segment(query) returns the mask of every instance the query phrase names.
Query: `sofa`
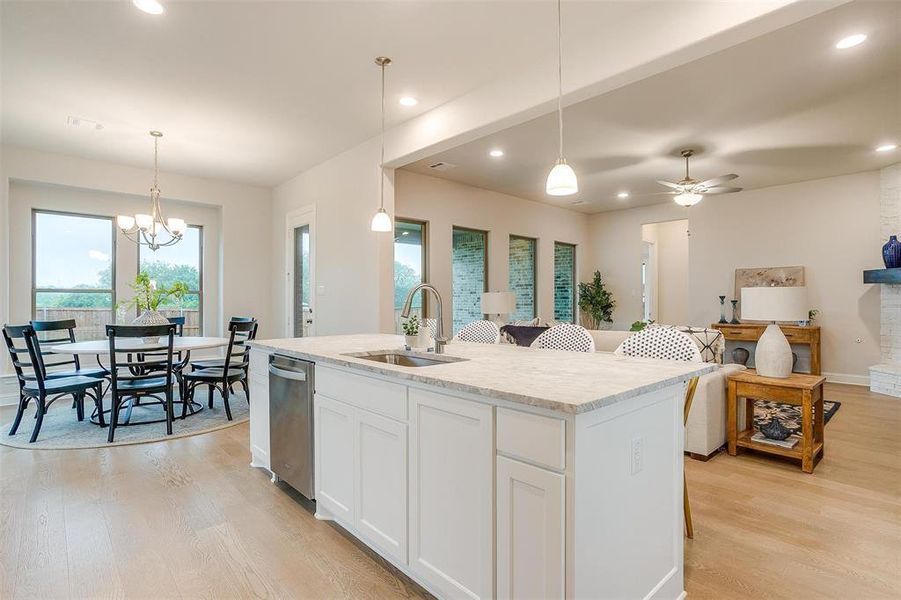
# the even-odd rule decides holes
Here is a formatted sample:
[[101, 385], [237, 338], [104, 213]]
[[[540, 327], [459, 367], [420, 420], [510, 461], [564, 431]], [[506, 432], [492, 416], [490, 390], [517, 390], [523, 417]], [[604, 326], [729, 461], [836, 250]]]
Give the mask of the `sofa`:
[[[736, 364], [720, 365], [717, 371], [701, 376], [689, 414], [685, 432], [685, 450], [695, 459], [706, 460], [726, 443], [726, 398], [727, 378], [730, 373], [746, 368]], [[588, 330], [594, 340], [597, 352], [612, 352], [633, 332], [606, 330]]]

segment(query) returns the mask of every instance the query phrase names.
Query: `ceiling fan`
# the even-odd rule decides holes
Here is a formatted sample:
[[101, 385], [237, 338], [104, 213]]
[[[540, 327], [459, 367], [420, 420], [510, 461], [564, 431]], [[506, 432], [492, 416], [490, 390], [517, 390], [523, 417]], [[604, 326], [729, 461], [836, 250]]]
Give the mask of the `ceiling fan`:
[[674, 189], [665, 193], [673, 195], [676, 203], [683, 206], [689, 207], [699, 203], [704, 195], [731, 193], [742, 191], [741, 187], [723, 187], [722, 184], [740, 177], [736, 174], [728, 174], [703, 181], [698, 181], [689, 176], [689, 160], [694, 154], [694, 149], [685, 149], [681, 151], [681, 156], [685, 158], [685, 178], [678, 182], [673, 182], [658, 180], [660, 184]]

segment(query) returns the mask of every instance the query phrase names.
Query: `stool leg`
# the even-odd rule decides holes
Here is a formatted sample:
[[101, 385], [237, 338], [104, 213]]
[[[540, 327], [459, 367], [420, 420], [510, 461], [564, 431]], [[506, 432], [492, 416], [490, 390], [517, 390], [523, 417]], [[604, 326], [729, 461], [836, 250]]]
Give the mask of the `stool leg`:
[[683, 491], [684, 489], [683, 497], [684, 515], [686, 531], [686, 534], [689, 539], [693, 539], [693, 527], [690, 506], [687, 483], [687, 478], [683, 471]]

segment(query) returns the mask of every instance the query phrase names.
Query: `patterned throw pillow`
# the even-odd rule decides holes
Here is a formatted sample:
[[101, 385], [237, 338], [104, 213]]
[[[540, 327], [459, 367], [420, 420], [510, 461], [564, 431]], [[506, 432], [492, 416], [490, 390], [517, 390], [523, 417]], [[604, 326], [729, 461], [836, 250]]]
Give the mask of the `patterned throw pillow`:
[[723, 364], [723, 356], [725, 347], [724, 338], [722, 332], [716, 329], [677, 325], [670, 325], [655, 323], [648, 326], [651, 327], [660, 327], [677, 329], [689, 335], [697, 345], [704, 362], [712, 363]]
[[508, 323], [508, 325], [521, 326], [531, 326], [533, 327], [540, 326], [540, 318], [536, 317], [530, 320], [515, 320]]

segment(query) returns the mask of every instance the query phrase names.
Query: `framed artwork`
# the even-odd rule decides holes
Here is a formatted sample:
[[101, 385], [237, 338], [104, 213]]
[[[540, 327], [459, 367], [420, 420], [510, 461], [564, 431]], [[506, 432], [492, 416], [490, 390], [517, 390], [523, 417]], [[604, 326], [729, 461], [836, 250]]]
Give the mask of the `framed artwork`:
[[[741, 300], [741, 289], [745, 287], [796, 287], [805, 285], [805, 266], [785, 266], [783, 267], [739, 268], [735, 270], [734, 285], [734, 298]], [[740, 320], [741, 306], [739, 301], [736, 317]]]

